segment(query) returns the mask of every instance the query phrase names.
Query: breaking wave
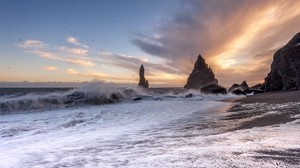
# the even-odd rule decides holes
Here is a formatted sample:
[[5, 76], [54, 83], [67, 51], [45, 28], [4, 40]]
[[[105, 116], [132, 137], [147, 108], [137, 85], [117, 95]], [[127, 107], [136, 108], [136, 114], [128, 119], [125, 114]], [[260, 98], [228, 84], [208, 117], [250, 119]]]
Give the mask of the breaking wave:
[[136, 88], [117, 88], [109, 87], [105, 85], [96, 84], [92, 83], [80, 88], [73, 89], [57, 90], [49, 92], [47, 89], [36, 89], [29, 92], [22, 92], [26, 89], [19, 90], [15, 89], [13, 93], [7, 94], [0, 97], [0, 115], [9, 114], [17, 112], [26, 111], [34, 111], [49, 110], [79, 106], [90, 105], [96, 105], [107, 104], [131, 100], [140, 95], [146, 94], [140, 89]]
[[[80, 106], [109, 104], [122, 102], [144, 100], [153, 100], [178, 99], [187, 98], [200, 101], [203, 100], [215, 100], [227, 98], [233, 95], [224, 95], [220, 96], [216, 95], [202, 95], [199, 91], [187, 90], [180, 88], [159, 88], [143, 90], [143, 89], [135, 87], [129, 88], [115, 87], [111, 87], [107, 84], [92, 82], [80, 88], [70, 89], [20, 89], [16, 89], [9, 93], [2, 94], [2, 96], [0, 92], [0, 115], [10, 114], [24, 112], [34, 112], [48, 110], [53, 110], [74, 107]], [[2, 89], [2, 93], [5, 92]]]

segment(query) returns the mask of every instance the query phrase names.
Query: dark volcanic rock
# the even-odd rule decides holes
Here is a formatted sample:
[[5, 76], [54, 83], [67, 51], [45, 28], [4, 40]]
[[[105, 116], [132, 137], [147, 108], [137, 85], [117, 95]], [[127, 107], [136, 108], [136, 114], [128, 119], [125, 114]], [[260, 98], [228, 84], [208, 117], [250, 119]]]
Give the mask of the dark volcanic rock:
[[138, 85], [139, 86], [145, 88], [149, 88], [149, 84], [147, 80], [145, 78], [144, 73], [145, 69], [144, 71], [144, 67], [142, 64], [139, 71], [139, 75], [140, 79]]
[[193, 94], [190, 94], [186, 95], [186, 98], [192, 98], [193, 96]]
[[264, 84], [257, 84], [255, 85], [250, 87], [251, 90], [257, 89], [264, 90], [265, 86]]
[[240, 84], [233, 84], [228, 90], [228, 92], [230, 92], [234, 94], [240, 95], [244, 95], [249, 94], [253, 92], [249, 87], [246, 81], [244, 81]]
[[238, 84], [233, 84], [228, 90], [228, 92], [231, 92], [237, 89], [239, 89], [240, 85]]
[[224, 87], [217, 84], [211, 84], [206, 86], [202, 88], [201, 87], [201, 92], [209, 94], [227, 94], [227, 91], [225, 87], [224, 89]]
[[240, 85], [241, 89], [244, 91], [248, 89], [249, 89], [249, 87], [246, 81], [243, 81]]
[[238, 89], [236, 89], [230, 92], [236, 95], [245, 95], [247, 94], [243, 91], [237, 88]]
[[216, 77], [215, 76], [212, 70], [205, 62], [201, 55], [199, 55], [196, 62], [195, 63], [194, 68], [192, 72], [189, 76], [187, 82], [187, 83], [184, 87], [184, 88], [189, 89], [199, 89], [205, 86], [212, 84], [218, 84], [218, 80], [214, 78]]
[[298, 33], [282, 48], [277, 51], [274, 55], [270, 73], [269, 73], [265, 79], [265, 90], [268, 91], [289, 90], [299, 90], [300, 88], [300, 33]]
[[141, 97], [137, 97], [132, 100], [134, 101], [138, 101], [143, 99]]
[[266, 92], [264, 91], [265, 89], [265, 85], [263, 84], [258, 84], [256, 85], [255, 85], [251, 87], [250, 86], [250, 90], [254, 92], [254, 94], [262, 93]]

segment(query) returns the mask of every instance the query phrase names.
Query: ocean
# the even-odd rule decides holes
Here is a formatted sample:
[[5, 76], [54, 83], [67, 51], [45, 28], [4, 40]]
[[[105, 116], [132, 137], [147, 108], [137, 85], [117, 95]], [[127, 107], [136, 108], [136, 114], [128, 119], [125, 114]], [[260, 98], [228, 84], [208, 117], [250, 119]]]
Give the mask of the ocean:
[[[233, 103], [228, 100], [242, 98], [234, 95], [204, 95], [197, 91], [190, 91], [179, 88], [160, 88], [145, 90], [134, 88], [113, 88], [106, 86], [94, 86], [78, 88], [10, 88], [0, 89], [0, 167], [4, 168], [77, 167], [102, 167], [198, 167], [297, 167], [291, 160], [269, 158], [267, 153], [261, 153], [265, 151], [295, 149], [299, 148], [299, 121], [274, 126], [262, 127], [256, 127], [249, 129], [234, 129], [238, 124], [251, 119], [251, 117], [234, 120], [227, 119], [233, 115], [239, 113], [251, 114], [261, 108], [263, 104], [252, 104], [244, 105]], [[244, 106], [242, 111], [237, 112], [228, 110], [235, 105]], [[276, 108], [284, 108], [284, 104], [267, 110], [271, 113], [276, 113]]]

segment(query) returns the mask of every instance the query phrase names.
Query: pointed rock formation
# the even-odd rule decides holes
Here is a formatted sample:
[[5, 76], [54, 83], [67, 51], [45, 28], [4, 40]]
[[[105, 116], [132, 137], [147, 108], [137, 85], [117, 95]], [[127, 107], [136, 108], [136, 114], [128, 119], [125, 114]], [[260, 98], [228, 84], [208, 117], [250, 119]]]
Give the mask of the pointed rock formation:
[[246, 81], [244, 81], [240, 84], [233, 84], [228, 90], [228, 92], [230, 92], [234, 94], [240, 95], [244, 95], [252, 93], [252, 89], [251, 91]]
[[196, 62], [195, 63], [194, 68], [192, 72], [189, 76], [187, 82], [187, 83], [184, 87], [184, 88], [189, 89], [201, 89], [201, 88], [211, 84], [218, 84], [218, 80], [214, 78], [216, 77], [215, 76], [212, 70], [205, 62], [205, 61], [201, 55], [199, 55]]
[[299, 90], [300, 88], [300, 33], [298, 33], [282, 48], [277, 51], [274, 55], [270, 73], [269, 73], [265, 79], [265, 90], [268, 91], [290, 90]]
[[149, 88], [149, 83], [148, 82], [145, 78], [144, 73], [145, 72], [143, 64], [142, 64], [139, 71], [139, 75], [140, 79], [138, 85], [139, 87], [148, 88]]

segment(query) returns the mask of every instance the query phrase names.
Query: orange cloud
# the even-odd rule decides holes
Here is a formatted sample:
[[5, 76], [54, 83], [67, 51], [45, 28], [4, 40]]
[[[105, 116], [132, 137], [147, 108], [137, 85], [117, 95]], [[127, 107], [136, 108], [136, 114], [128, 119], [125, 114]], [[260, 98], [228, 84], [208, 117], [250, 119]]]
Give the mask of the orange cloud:
[[[241, 1], [233, 0], [229, 0], [219, 1], [212, 0], [208, 1], [186, 1], [182, 2], [182, 9], [174, 14], [173, 18], [168, 22], [164, 21], [152, 34], [159, 34], [158, 37], [146, 34], [135, 37], [131, 42], [147, 53], [169, 60], [168, 65], [175, 67], [186, 76], [192, 71], [193, 65], [199, 53], [205, 57], [207, 63], [211, 66], [215, 73], [221, 84], [228, 86], [235, 82], [239, 83], [244, 80], [254, 83], [255, 81], [259, 81], [265, 77], [270, 69], [270, 65], [274, 52], [300, 31], [300, 1], [290, 0], [267, 0], [261, 1], [245, 0]], [[258, 56], [265, 52], [269, 52], [263, 56]]]
[[65, 57], [58, 55], [55, 53], [43, 51], [35, 50], [31, 51], [28, 51], [28, 52], [39, 56], [44, 58], [49, 59], [65, 62], [79, 65], [89, 67], [93, 67], [94, 65], [90, 60], [86, 59], [78, 59], [70, 57]]
[[61, 48], [60, 46], [60, 50], [63, 52], [76, 55], [82, 56], [86, 56], [88, 52], [88, 51], [87, 49], [77, 48], [70, 48], [62, 46]]
[[55, 66], [46, 66], [42, 68], [45, 70], [48, 71], [55, 71], [59, 68]]
[[75, 75], [80, 74], [77, 70], [73, 69], [67, 69], [66, 72], [70, 74]]
[[19, 47], [27, 49], [30, 48], [43, 48], [47, 46], [48, 45], [43, 42], [38, 40], [26, 40], [26, 41], [21, 43], [20, 45], [19, 43]]
[[66, 41], [72, 44], [86, 48], [90, 48], [88, 46], [79, 42], [75, 37], [69, 36], [70, 37], [66, 38]]

